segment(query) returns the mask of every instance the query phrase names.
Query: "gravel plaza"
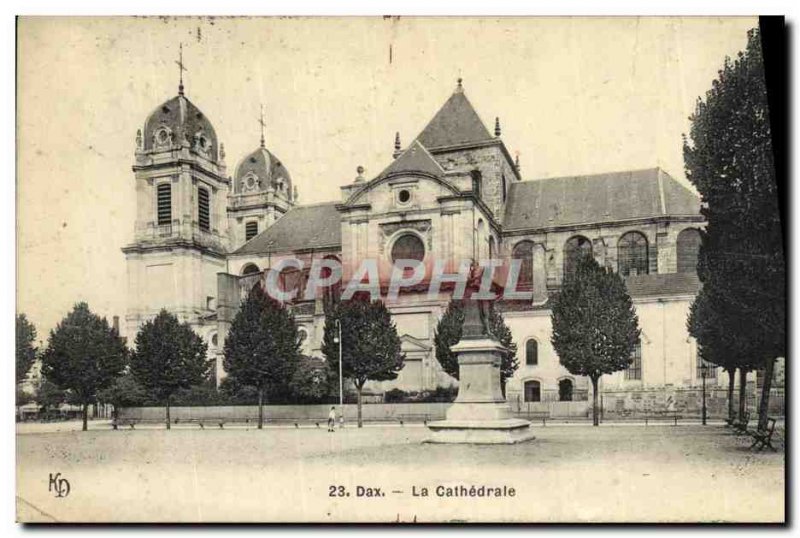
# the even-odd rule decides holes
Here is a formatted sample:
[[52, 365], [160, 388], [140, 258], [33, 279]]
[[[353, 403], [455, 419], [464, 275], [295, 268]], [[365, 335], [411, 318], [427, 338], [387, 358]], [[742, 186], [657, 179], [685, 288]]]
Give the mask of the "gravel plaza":
[[[784, 518], [784, 459], [782, 427], [777, 452], [749, 450], [749, 437], [737, 437], [720, 424], [676, 425], [605, 424], [596, 429], [584, 424], [536, 426], [536, 440], [516, 445], [494, 446], [421, 444], [430, 432], [420, 425], [347, 427], [332, 434], [312, 426], [268, 426], [263, 430], [241, 427], [201, 430], [194, 424], [167, 430], [156, 424], [134, 430], [113, 431], [107, 423], [95, 422], [82, 434], [77, 423], [25, 424], [17, 425], [17, 517], [26, 521], [223, 522], [249, 521], [392, 522], [502, 521], [513, 522], [782, 522]], [[69, 482], [69, 496], [58, 498], [48, 486], [50, 477], [58, 473]], [[484, 495], [490, 488], [503, 496]]]

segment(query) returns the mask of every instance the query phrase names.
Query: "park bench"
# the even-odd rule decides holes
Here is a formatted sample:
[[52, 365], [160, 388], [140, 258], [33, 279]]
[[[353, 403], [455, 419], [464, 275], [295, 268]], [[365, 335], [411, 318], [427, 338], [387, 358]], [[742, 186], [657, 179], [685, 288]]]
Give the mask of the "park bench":
[[517, 416], [522, 416], [530, 421], [537, 420], [542, 420], [542, 426], [546, 426], [546, 421], [551, 418], [549, 411], [525, 411], [521, 410], [517, 412]]
[[648, 426], [651, 421], [673, 421], [673, 426], [677, 426], [679, 419], [683, 419], [683, 416], [676, 413], [663, 412], [650, 415], [645, 415], [645, 426]]
[[418, 422], [416, 423], [422, 422], [425, 426], [430, 420], [435, 419], [428, 414], [403, 414], [396, 417], [400, 425], [403, 426], [407, 423]]
[[775, 429], [776, 420], [773, 418], [768, 418], [768, 427], [764, 430], [757, 430], [749, 432], [754, 439], [754, 440], [750, 447], [751, 449], [756, 448], [760, 451], [767, 447], [776, 452], [775, 448], [772, 444], [772, 439]]

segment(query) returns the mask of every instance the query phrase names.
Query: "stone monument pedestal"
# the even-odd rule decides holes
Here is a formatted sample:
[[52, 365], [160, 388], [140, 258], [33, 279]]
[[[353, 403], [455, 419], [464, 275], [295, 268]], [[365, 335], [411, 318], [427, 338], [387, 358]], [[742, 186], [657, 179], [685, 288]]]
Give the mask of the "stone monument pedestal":
[[445, 420], [427, 423], [432, 435], [424, 442], [435, 443], [512, 444], [534, 439], [529, 421], [513, 417], [510, 407], [502, 395], [500, 380], [500, 366], [502, 353], [504, 349], [497, 341], [487, 336], [479, 338], [464, 338], [450, 349], [458, 354], [459, 372], [459, 390], [457, 398], [447, 412]]

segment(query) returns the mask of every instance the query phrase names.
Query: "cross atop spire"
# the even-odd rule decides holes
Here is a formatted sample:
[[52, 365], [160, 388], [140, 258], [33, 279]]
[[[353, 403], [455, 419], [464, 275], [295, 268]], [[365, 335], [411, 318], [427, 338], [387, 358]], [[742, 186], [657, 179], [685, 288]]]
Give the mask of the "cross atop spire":
[[183, 72], [188, 71], [185, 66], [183, 62], [182, 53], [182, 41], [179, 47], [179, 59], [175, 62], [179, 67], [179, 80], [180, 78], [179, 87], [179, 95], [184, 95]]
[[265, 146], [265, 127], [266, 125], [264, 113], [264, 106], [262, 103], [260, 111], [260, 116], [258, 122], [261, 127], [261, 138], [260, 143], [262, 148], [266, 147]]

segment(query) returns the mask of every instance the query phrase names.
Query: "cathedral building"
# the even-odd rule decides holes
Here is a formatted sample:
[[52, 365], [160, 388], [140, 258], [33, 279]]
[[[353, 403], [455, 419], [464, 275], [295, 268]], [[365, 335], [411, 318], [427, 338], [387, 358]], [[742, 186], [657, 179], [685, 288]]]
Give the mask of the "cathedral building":
[[[403, 148], [398, 134], [384, 170], [369, 178], [359, 166], [355, 178], [342, 185], [339, 200], [302, 206], [288, 169], [292, 166], [268, 150], [264, 140], [229, 173], [224, 150], [211, 122], [186, 96], [181, 84], [178, 95], [154, 109], [137, 135], [134, 165], [137, 211], [133, 242], [123, 248], [127, 260], [129, 284], [126, 329], [129, 336], [164, 307], [194, 328], [209, 343], [209, 352], [216, 360], [217, 381], [224, 377], [221, 349], [243, 295], [271, 268], [288, 257], [302, 260], [305, 269], [281, 272], [283, 288], [303, 290], [312, 261], [329, 257], [342, 263], [345, 282], [364, 258], [378, 260], [382, 275], [395, 259], [417, 259], [427, 265], [440, 260], [455, 273], [461, 260], [521, 260], [520, 286], [533, 291], [530, 301], [497, 302], [517, 344], [520, 367], [506, 386], [507, 399], [517, 406], [542, 402], [587, 402], [592, 383], [563, 369], [551, 344], [549, 298], [582, 256], [590, 256], [623, 276], [639, 317], [642, 334], [629, 369], [602, 378], [603, 393], [624, 395], [607, 405], [627, 405], [626, 394], [698, 386], [702, 365], [685, 326], [689, 307], [700, 285], [696, 272], [700, 228], [704, 225], [699, 198], [659, 167], [544, 179], [524, 178], [502, 137], [499, 118], [490, 131], [472, 106], [459, 79], [454, 92], [416, 137]], [[437, 364], [433, 342], [435, 328], [451, 297], [445, 290], [433, 298], [424, 291], [410, 290], [388, 304], [407, 358], [398, 379], [370, 386], [377, 393], [393, 388], [419, 392], [456, 383]], [[300, 327], [303, 354], [321, 358], [325, 298], [302, 299], [290, 303]], [[711, 385], [724, 385], [722, 371], [706, 370]]]

